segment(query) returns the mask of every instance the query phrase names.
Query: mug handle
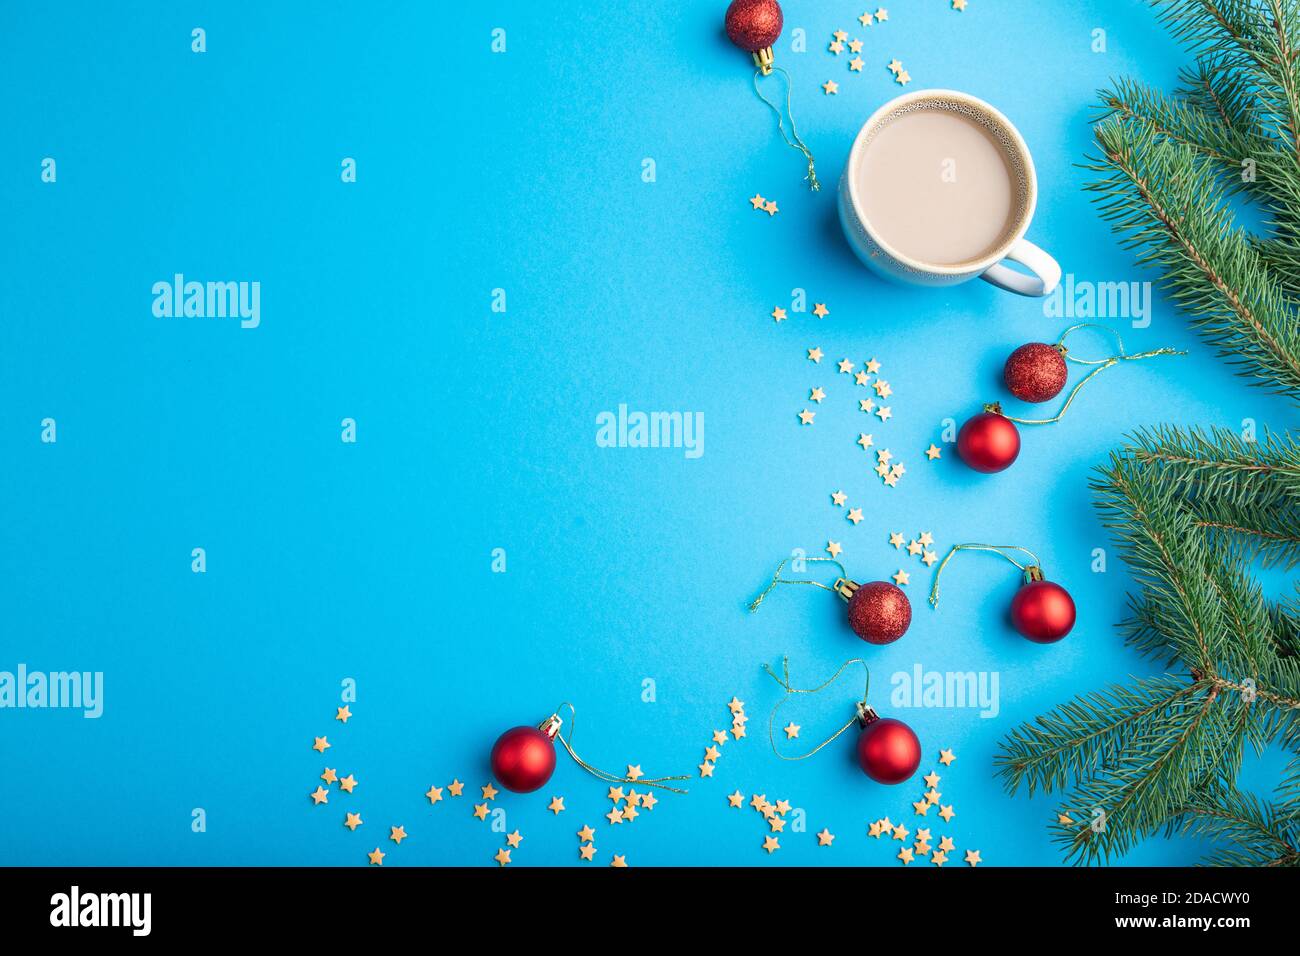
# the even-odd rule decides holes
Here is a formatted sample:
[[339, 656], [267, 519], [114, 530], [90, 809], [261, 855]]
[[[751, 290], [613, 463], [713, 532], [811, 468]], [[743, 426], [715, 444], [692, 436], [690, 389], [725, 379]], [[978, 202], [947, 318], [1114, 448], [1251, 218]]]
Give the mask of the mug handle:
[[1026, 275], [998, 263], [989, 267], [980, 277], [986, 281], [1002, 289], [1024, 296], [1039, 297], [1047, 295], [1054, 291], [1061, 278], [1061, 267], [1052, 256], [1034, 244], [1022, 238], [1017, 240], [1005, 257], [1029, 268], [1035, 275]]

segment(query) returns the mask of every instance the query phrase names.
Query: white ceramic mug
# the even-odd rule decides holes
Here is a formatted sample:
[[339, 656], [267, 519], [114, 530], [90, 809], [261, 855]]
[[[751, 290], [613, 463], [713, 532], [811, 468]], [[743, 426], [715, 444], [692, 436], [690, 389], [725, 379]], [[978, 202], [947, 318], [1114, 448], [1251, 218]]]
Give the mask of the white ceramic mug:
[[[954, 285], [978, 277], [1000, 288], [1025, 296], [1044, 296], [1054, 291], [1061, 277], [1061, 268], [1052, 256], [1024, 238], [1036, 205], [1037, 187], [1034, 165], [1024, 140], [1011, 122], [991, 105], [977, 98], [957, 91], [934, 89], [913, 92], [896, 98], [881, 106], [866, 122], [855, 139], [840, 183], [838, 204], [841, 222], [851, 247], [868, 267], [885, 278], [910, 284], [930, 286]], [[854, 173], [875, 133], [897, 116], [919, 108], [952, 110], [980, 123], [1003, 149], [1013, 177], [1017, 205], [1014, 223], [992, 251], [980, 258], [955, 265], [923, 262], [902, 253], [882, 240], [864, 214], [859, 190], [865, 187]], [[1001, 264], [1007, 258], [1030, 269], [1032, 276]]]

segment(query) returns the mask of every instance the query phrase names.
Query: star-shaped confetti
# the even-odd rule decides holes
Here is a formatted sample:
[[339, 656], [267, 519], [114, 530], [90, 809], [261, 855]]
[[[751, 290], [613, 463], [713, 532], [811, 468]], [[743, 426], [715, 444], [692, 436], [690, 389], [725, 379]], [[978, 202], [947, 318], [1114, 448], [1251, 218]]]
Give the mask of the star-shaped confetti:
[[937, 773], [932, 771], [922, 778], [929, 788], [936, 788], [941, 779]]
[[942, 805], [939, 814], [946, 822], [950, 822], [955, 815], [955, 813], [950, 805]]
[[367, 854], [371, 865], [377, 865], [382, 866], [385, 854], [377, 847], [374, 850]]
[[967, 850], [965, 853], [965, 857], [964, 861], [972, 867], [976, 866], [982, 862], [979, 850]]
[[765, 836], [762, 848], [770, 854], [781, 847], [780, 846], [778, 838], [770, 834]]
[[873, 436], [869, 434], [861, 433], [856, 443], [860, 445], [865, 450], [869, 448], [873, 445]]
[[814, 347], [807, 350], [807, 356], [809, 360], [819, 364], [824, 355], [823, 351], [818, 347]]
[[951, 0], [951, 6], [954, 11], [962, 12], [966, 9], [968, 0]]
[[495, 861], [498, 862], [499, 866], [503, 867], [511, 863], [511, 850], [501, 847], [494, 856]]
[[926, 800], [923, 800], [912, 803], [916, 815], [927, 816], [930, 805]]
[[941, 458], [941, 449], [933, 443], [931, 443], [925, 452], [928, 460], [935, 460]]
[[620, 824], [624, 822], [623, 814], [619, 809], [613, 808], [609, 813], [605, 814], [606, 819], [608, 819], [611, 824]]
[[548, 809], [552, 812], [557, 815], [565, 810], [564, 799], [562, 796], [554, 796], [548, 805]]
[[838, 372], [845, 374], [849, 374], [853, 372], [855, 364], [846, 358], [837, 363]]
[[955, 850], [955, 845], [952, 839], [945, 835], [940, 837], [939, 850], [946, 853]]
[[474, 805], [473, 811], [473, 815], [480, 820], [485, 820], [488, 815], [488, 805], [485, 803]]
[[354, 792], [357, 782], [353, 774], [349, 774], [347, 777], [340, 778], [338, 782], [340, 789], [350, 794]]
[[902, 533], [894, 532], [889, 535], [889, 543], [897, 549], [902, 547], [904, 543], [904, 537]]
[[798, 738], [801, 727], [791, 721], [787, 726], [783, 728], [784, 731], [788, 739]]
[[777, 203], [769, 200], [765, 204], [763, 208], [771, 217], [779, 211]]
[[407, 836], [403, 826], [390, 826], [390, 840], [399, 845]]
[[457, 797], [461, 796], [464, 786], [458, 779], [454, 779], [451, 784], [448, 785], [447, 789], [452, 797]]
[[852, 71], [861, 72], [864, 65], [863, 59], [859, 56], [856, 56], [849, 61], [849, 69]]
[[826, 95], [833, 95], [838, 93], [838, 84], [831, 80], [827, 80], [822, 86]]
[[332, 784], [336, 782], [337, 778], [335, 769], [330, 768], [325, 768], [325, 769], [320, 778], [327, 784]]
[[327, 804], [329, 794], [326, 789], [318, 785], [318, 787], [309, 795], [313, 799], [314, 805]]
[[881, 8], [875, 12], [875, 19], [879, 22], [883, 22], [888, 20], [888, 10]]
[[932, 532], [928, 532], [923, 532], [919, 535], [917, 540], [924, 546], [928, 547], [934, 543]]
[[936, 553], [931, 551], [925, 551], [921, 561], [928, 567], [932, 566], [938, 559]]
[[939, 762], [944, 765], [947, 766], [954, 762], [956, 758], [951, 749], [945, 749], [940, 752]]
[[614, 854], [610, 866], [614, 868], [626, 868], [627, 864], [624, 855]]
[[830, 314], [828, 309], [824, 303], [815, 303], [812, 313], [816, 317], [821, 318]]
[[838, 56], [844, 49], [843, 44], [840, 40], [836, 39], [831, 42], [828, 46], [828, 51]]
[[897, 854], [897, 858], [902, 861], [903, 865], [909, 865], [913, 860], [913, 851], [906, 847], [902, 847]]
[[860, 16], [858, 18], [859, 22], [864, 26], [870, 26], [873, 22], [873, 18], [871, 12], [865, 12]]
[[909, 584], [909, 575], [905, 570], [899, 569], [892, 577], [896, 584], [901, 587]]
[[906, 70], [903, 70], [896, 75], [896, 82], [900, 85], [905, 85], [911, 81], [910, 73]]
[[863, 515], [860, 508], [851, 508], [846, 516], [847, 519], [856, 525], [863, 520]]
[[811, 425], [814, 421], [816, 413], [804, 408], [799, 414], [801, 424], [806, 425]]
[[315, 737], [312, 749], [322, 753], [331, 746], [328, 742], [326, 737], [322, 736], [323, 737]]
[[436, 803], [443, 799], [443, 788], [431, 786], [430, 790], [425, 795], [430, 801], [431, 805]]
[[345, 705], [337, 708], [336, 718], [335, 719], [346, 724], [352, 715], [349, 706]]
[[749, 201], [753, 209], [758, 210], [764, 206], [765, 200], [761, 194], [757, 194], [749, 199]]
[[491, 785], [491, 783], [481, 786], [481, 795], [484, 800], [491, 801], [498, 795], [499, 791]]
[[364, 823], [359, 813], [347, 812], [345, 817], [344, 826], [353, 831], [359, 826]]
[[865, 413], [869, 413], [873, 411], [875, 407], [875, 403], [872, 399], [868, 398], [859, 400], [859, 406], [861, 411]]
[[828, 543], [825, 550], [833, 558], [837, 558], [843, 550], [839, 542], [831, 540]]
[[580, 858], [585, 861], [589, 861], [593, 860], [596, 850], [593, 843], [588, 843], [579, 847]]
[[831, 846], [835, 837], [829, 830], [825, 828], [817, 834], [818, 842], [818, 846]]
[[771, 313], [770, 313], [775, 322], [781, 322], [787, 318], [787, 310], [778, 306], [773, 309]]
[[738, 790], [727, 796], [729, 807], [734, 808], [740, 808], [743, 806], [744, 798], [742, 792]]
[[836, 492], [831, 493], [833, 503], [837, 506], [844, 506], [847, 500], [847, 494], [841, 490], [837, 490]]
[[903, 68], [903, 64], [896, 58], [887, 63], [887, 67], [893, 74], [897, 75]]

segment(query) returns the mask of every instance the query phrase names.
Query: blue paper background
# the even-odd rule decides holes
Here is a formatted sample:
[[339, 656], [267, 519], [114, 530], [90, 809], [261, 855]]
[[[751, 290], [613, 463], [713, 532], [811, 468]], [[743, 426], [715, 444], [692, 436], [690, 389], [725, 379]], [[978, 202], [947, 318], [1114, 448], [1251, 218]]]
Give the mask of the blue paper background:
[[[923, 821], [992, 864], [1052, 864], [1051, 800], [1007, 797], [991, 775], [997, 742], [1015, 724], [1070, 697], [1154, 667], [1125, 649], [1115, 631], [1128, 579], [1113, 550], [1107, 574], [1091, 574], [1094, 548], [1111, 548], [1091, 506], [1089, 472], [1125, 432], [1146, 423], [1285, 425], [1289, 409], [1228, 371], [1163, 298], [1148, 329], [1127, 332], [1134, 349], [1171, 345], [1193, 355], [1110, 371], [1086, 390], [1065, 424], [1026, 433], [1020, 462], [994, 478], [921, 453], [956, 418], [1001, 395], [997, 374], [1010, 348], [1029, 340], [1053, 341], [1068, 322], [979, 282], [942, 292], [886, 287], [863, 271], [838, 232], [833, 192], [804, 190], [798, 160], [751, 89], [749, 62], [720, 33], [723, 3], [8, 5], [0, 12], [3, 375], [0, 375], [0, 669], [104, 670], [105, 716], [0, 709], [0, 864], [365, 864], [365, 851], [383, 845], [388, 864], [490, 864], [502, 836], [470, 816], [488, 751], [503, 728], [543, 718], [563, 698], [578, 706], [577, 744], [588, 760], [620, 770], [629, 761], [651, 772], [692, 772], [734, 693], [747, 702], [751, 733], [727, 745], [715, 775], [616, 831], [602, 817], [604, 789], [564, 758], [541, 795], [501, 795], [509, 829], [521, 829], [517, 864], [577, 863], [575, 830], [597, 827], [598, 864], [894, 864], [896, 845], [864, 838], [866, 821], [888, 815], [912, 826], [920, 779], [892, 790], [871, 784], [852, 766], [847, 739], [800, 765], [776, 760], [763, 732], [777, 686], [759, 670], [789, 653], [796, 683], [820, 682], [843, 658], [865, 654], [882, 708], [911, 722], [931, 770], [941, 746], [960, 759], [943, 773], [944, 802], [957, 808], [952, 825]], [[854, 5], [786, 2], [786, 31], [776, 57], [795, 79], [794, 110], [829, 188], [863, 119], [899, 91], [883, 64], [897, 56], [913, 76], [911, 88], [957, 87], [993, 102], [1017, 124], [1035, 155], [1041, 195], [1030, 235], [1082, 281], [1149, 280], [1118, 247], [1081, 190], [1094, 89], [1125, 73], [1168, 87], [1184, 57], [1141, 3], [972, 2], [964, 14], [940, 0], [894, 0], [889, 21], [860, 29]], [[987, 557], [954, 565], [936, 613], [923, 603], [929, 576], [886, 544], [887, 532], [932, 530], [941, 549], [958, 541], [1010, 541], [1034, 547], [1075, 596], [1081, 617], [1074, 634], [1057, 646], [1033, 646], [1008, 631], [1015, 571]], [[911, 571], [915, 622], [904, 640], [883, 649], [864, 646], [843, 626], [839, 601], [811, 589], [785, 589], [753, 617], [744, 612], [777, 561], [836, 538], [857, 578]], [[153, 317], [151, 285], [178, 272], [199, 280], [260, 280], [262, 326]], [[594, 417], [622, 402], [636, 409], [703, 411], [706, 454], [596, 447]], [[893, 708], [881, 699], [895, 671], [998, 671], [1001, 713]], [[855, 443], [862, 392], [832, 366], [877, 356], [894, 388], [893, 421], [868, 429], [909, 468], [897, 489], [883, 488]], [[808, 832], [783, 834], [777, 855], [754, 811], [727, 810], [723, 793], [783, 796], [806, 814]], [[793, 711], [808, 739], [840, 723], [857, 692], [856, 678]], [[1186, 863], [1198, 858], [1195, 842], [1150, 841], [1128, 863]], [[354, 797], [306, 798], [323, 766], [357, 774]], [[793, 288], [832, 310], [823, 320], [767, 315]], [[862, 74], [825, 52], [832, 29], [865, 41]], [[356, 679], [355, 717], [345, 728], [332, 720], [342, 679]], [[467, 796], [429, 808], [429, 785], [464, 780]], [[829, 391], [814, 427], [799, 428], [809, 388]], [[855, 529], [828, 494], [842, 486], [867, 519]], [[754, 191], [780, 205], [775, 217], [750, 211]], [[39, 442], [40, 419], [58, 419], [58, 444]], [[207, 549], [208, 573], [190, 573], [190, 549]], [[190, 52], [190, 29], [207, 29], [208, 52]], [[58, 160], [57, 184], [42, 184], [39, 162]], [[354, 157], [358, 182], [340, 183], [340, 160]], [[340, 420], [355, 418], [359, 440], [340, 442]], [[491, 549], [506, 548], [508, 571], [491, 573]], [[346, 809], [367, 823], [354, 834], [339, 826]], [[308, 748], [316, 734], [334, 743], [324, 760]], [[509, 312], [491, 311], [493, 288], [505, 288]], [[507, 53], [493, 54], [491, 30], [506, 29]], [[399, 849], [385, 835], [402, 823], [411, 837]], [[191, 833], [191, 809], [203, 808], [207, 831]], [[1106, 30], [1107, 52], [1091, 52], [1092, 30]], [[831, 829], [835, 846], [818, 849], [812, 831]], [[544, 808], [563, 793], [569, 810], [557, 818]], [[655, 159], [657, 181], [641, 181], [643, 158]]]

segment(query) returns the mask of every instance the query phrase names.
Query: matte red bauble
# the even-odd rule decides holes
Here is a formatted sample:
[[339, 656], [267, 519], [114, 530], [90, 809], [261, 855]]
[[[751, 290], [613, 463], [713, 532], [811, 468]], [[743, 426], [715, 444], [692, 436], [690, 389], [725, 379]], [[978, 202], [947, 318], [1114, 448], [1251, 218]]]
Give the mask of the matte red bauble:
[[774, 0], [733, 0], [725, 13], [725, 29], [728, 36], [735, 45], [751, 53], [771, 47], [779, 37], [783, 26], [783, 14], [779, 3]]
[[1059, 585], [1039, 578], [1025, 583], [1016, 594], [1011, 605], [1011, 619], [1016, 630], [1030, 640], [1039, 643], [1053, 643], [1062, 639], [1071, 631], [1076, 619], [1076, 607], [1069, 593]]
[[1002, 414], [999, 405], [987, 405], [985, 411], [969, 419], [962, 427], [957, 438], [957, 448], [959, 456], [972, 469], [985, 473], [994, 473], [1006, 470], [1016, 459], [1020, 450], [1020, 436], [1015, 424]]
[[874, 781], [884, 784], [897, 784], [908, 780], [918, 768], [921, 757], [921, 747], [918, 737], [907, 724], [892, 718], [879, 718], [871, 708], [864, 707], [860, 716], [863, 726], [857, 743], [857, 758], [864, 773]]
[[848, 605], [847, 612], [851, 628], [862, 639], [872, 644], [881, 645], [892, 643], [904, 635], [910, 625], [912, 614], [911, 604], [905, 593], [892, 583], [879, 581], [859, 585], [842, 579], [836, 582], [836, 590], [843, 596], [847, 595]]
[[1061, 348], [1043, 343], [1028, 343], [1018, 348], [1008, 357], [1003, 370], [1004, 382], [1013, 395], [1023, 401], [1033, 403], [1045, 402], [1057, 396], [1065, 386], [1068, 376], [1068, 371]]
[[509, 790], [520, 793], [533, 792], [545, 785], [554, 772], [557, 760], [553, 736], [536, 727], [528, 726], [518, 726], [504, 732], [495, 743], [490, 758], [493, 777]]

